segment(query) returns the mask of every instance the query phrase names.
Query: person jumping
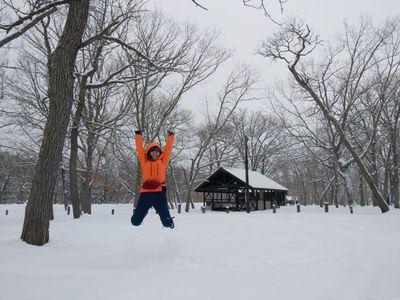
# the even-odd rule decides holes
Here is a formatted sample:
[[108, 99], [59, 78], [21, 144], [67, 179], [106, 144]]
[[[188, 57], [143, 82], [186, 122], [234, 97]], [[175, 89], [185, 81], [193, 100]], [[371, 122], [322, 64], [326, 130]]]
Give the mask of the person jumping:
[[131, 219], [132, 225], [139, 226], [142, 222], [148, 211], [152, 207], [154, 207], [159, 216], [164, 227], [174, 228], [174, 223], [169, 211], [166, 194], [166, 185], [165, 187], [166, 172], [171, 153], [174, 140], [174, 134], [169, 130], [164, 153], [161, 149], [160, 143], [156, 142], [152, 142], [143, 149], [143, 139], [141, 131], [135, 131], [136, 150], [138, 155], [141, 169], [142, 181], [139, 198]]

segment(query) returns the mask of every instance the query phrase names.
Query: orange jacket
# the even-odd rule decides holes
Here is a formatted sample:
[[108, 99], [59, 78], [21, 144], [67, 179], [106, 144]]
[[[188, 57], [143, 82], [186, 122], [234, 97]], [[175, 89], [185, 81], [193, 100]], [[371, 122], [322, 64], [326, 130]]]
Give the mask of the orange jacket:
[[161, 192], [163, 186], [165, 186], [166, 173], [168, 164], [172, 150], [172, 146], [174, 139], [174, 135], [169, 135], [167, 139], [165, 150], [161, 154], [156, 160], [149, 159], [147, 153], [150, 148], [154, 146], [157, 146], [161, 148], [159, 143], [155, 142], [148, 144], [144, 150], [143, 145], [143, 137], [139, 134], [135, 134], [136, 148], [140, 163], [142, 174], [142, 185], [139, 193], [154, 192]]

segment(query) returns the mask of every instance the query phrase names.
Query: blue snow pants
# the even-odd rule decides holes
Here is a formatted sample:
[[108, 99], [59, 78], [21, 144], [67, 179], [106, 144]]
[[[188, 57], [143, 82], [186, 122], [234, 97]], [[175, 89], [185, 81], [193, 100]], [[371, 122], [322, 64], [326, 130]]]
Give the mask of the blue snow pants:
[[139, 198], [135, 209], [131, 218], [131, 223], [135, 226], [139, 226], [142, 222], [144, 218], [147, 215], [149, 208], [154, 207], [164, 227], [174, 228], [173, 217], [172, 219], [170, 214], [167, 201], [166, 192], [156, 192], [142, 193]]

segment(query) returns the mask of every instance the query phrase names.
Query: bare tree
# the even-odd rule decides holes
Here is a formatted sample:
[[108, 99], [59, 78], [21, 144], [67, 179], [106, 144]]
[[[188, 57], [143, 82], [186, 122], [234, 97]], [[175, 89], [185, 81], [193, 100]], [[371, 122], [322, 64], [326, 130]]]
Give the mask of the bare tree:
[[3, 34], [0, 38], [0, 48], [23, 35], [29, 30], [33, 28], [56, 11], [58, 6], [64, 5], [69, 2], [66, 0], [59, 0], [55, 1], [43, 0], [24, 1], [18, 5], [14, 4], [14, 1], [2, 0], [0, 3], [1, 7], [0, 14], [0, 32]]
[[195, 135], [198, 139], [193, 139], [192, 143], [189, 147], [188, 159], [188, 171], [185, 170], [186, 205], [184, 210], [188, 212], [192, 203], [192, 193], [197, 181], [198, 177], [204, 170], [208, 170], [209, 165], [216, 162], [210, 162], [204, 163], [202, 158], [209, 148], [215, 142], [215, 138], [225, 127], [240, 103], [245, 101], [254, 100], [254, 98], [251, 94], [252, 89], [256, 81], [252, 76], [251, 71], [245, 66], [241, 66], [232, 72], [229, 76], [222, 90], [218, 95], [218, 105], [216, 113], [214, 114], [208, 110], [207, 115], [207, 121], [205, 125], [197, 129]]
[[[127, 124], [129, 126], [127, 136], [132, 136], [135, 129], [141, 129], [144, 133], [145, 142], [161, 139], [167, 125], [169, 117], [174, 111], [183, 96], [197, 85], [213, 75], [219, 66], [229, 58], [230, 53], [217, 45], [218, 34], [214, 31], [202, 31], [191, 24], [179, 25], [162, 15], [159, 11], [148, 13], [147, 18], [143, 17], [138, 21], [136, 34], [138, 41], [137, 48], [151, 60], [159, 62], [159, 72], [150, 71], [147, 61], [136, 55], [131, 59], [137, 62], [130, 69], [132, 73], [138, 75], [140, 79], [129, 83], [127, 95], [132, 103], [132, 107]], [[140, 184], [140, 170], [138, 167], [134, 185], [137, 193]]]
[[231, 136], [233, 138], [232, 142], [235, 146], [240, 156], [242, 162], [244, 162], [244, 142], [246, 134], [249, 138], [248, 144], [249, 150], [249, 166], [251, 170], [258, 171], [264, 174], [266, 174], [273, 161], [275, 156], [279, 154], [286, 145], [283, 133], [283, 125], [277, 117], [260, 112], [249, 112], [245, 110], [233, 116], [231, 123], [234, 129], [235, 134]]
[[[387, 27], [382, 30], [374, 32], [368, 22], [361, 25], [360, 31], [356, 32], [348, 31], [348, 47], [342, 50], [341, 55], [349, 55], [351, 63], [340, 68], [334, 63], [340, 55], [331, 58], [324, 66], [321, 72], [316, 76], [307, 70], [306, 65], [300, 65], [302, 59], [312, 53], [320, 43], [319, 38], [312, 33], [309, 27], [298, 20], [292, 19], [278, 32], [261, 46], [260, 54], [269, 58], [286, 62], [289, 70], [297, 84], [301, 87], [308, 99], [312, 99], [325, 117], [333, 127], [339, 136], [343, 144], [360, 170], [372, 192], [376, 196], [378, 204], [383, 212], [387, 212], [389, 208], [378, 188], [363, 159], [365, 150], [369, 149], [370, 143], [364, 147], [364, 152], [360, 152], [353, 143], [352, 138], [336, 116], [331, 104], [337, 101], [334, 95], [339, 95], [341, 100], [347, 102], [347, 108], [342, 114], [348, 113], [361, 96], [365, 94], [365, 85], [371, 85], [368, 71], [379, 62], [379, 51], [396, 28]], [[349, 79], [339, 92], [335, 89], [335, 85], [326, 85], [341, 76], [345, 76]], [[376, 133], [376, 126], [372, 134], [373, 137]]]
[[[96, 145], [98, 129], [100, 124], [104, 128], [120, 119], [129, 106], [126, 102], [121, 105], [118, 115], [101, 121], [99, 114], [105, 113], [106, 104], [110, 105], [113, 99], [108, 99], [111, 93], [110, 89], [136, 79], [135, 77], [127, 75], [126, 71], [134, 62], [124, 59], [118, 58], [118, 48], [127, 43], [128, 28], [140, 9], [140, 2], [128, 1], [125, 6], [122, 2], [117, 1], [99, 0], [91, 14], [86, 31], [85, 39], [79, 53], [77, 66], [79, 77], [79, 83], [77, 93], [77, 103], [72, 122], [71, 133], [71, 149], [69, 162], [70, 190], [74, 218], [80, 218], [80, 205], [78, 189], [78, 175], [77, 170], [79, 125], [82, 116], [86, 114], [85, 123], [89, 130], [86, 146], [86, 159], [83, 186], [85, 191], [83, 205], [84, 212], [91, 213], [90, 179], [93, 171], [92, 154]], [[96, 94], [95, 89], [105, 89], [107, 93], [100, 92]], [[88, 99], [95, 99], [96, 105], [92, 105]], [[97, 112], [92, 112], [94, 107]]]
[[65, 22], [63, 33], [56, 48], [52, 54], [49, 63], [49, 87], [48, 91], [49, 101], [49, 113], [43, 135], [43, 139], [36, 168], [35, 175], [32, 182], [32, 187], [25, 215], [21, 239], [30, 244], [37, 245], [42, 245], [47, 243], [49, 239], [49, 219], [48, 208], [52, 202], [54, 188], [60, 163], [72, 105], [74, 80], [73, 73], [77, 54], [85, 28], [88, 17], [89, 5], [89, 0], [69, 1], [69, 6], [68, 15]]

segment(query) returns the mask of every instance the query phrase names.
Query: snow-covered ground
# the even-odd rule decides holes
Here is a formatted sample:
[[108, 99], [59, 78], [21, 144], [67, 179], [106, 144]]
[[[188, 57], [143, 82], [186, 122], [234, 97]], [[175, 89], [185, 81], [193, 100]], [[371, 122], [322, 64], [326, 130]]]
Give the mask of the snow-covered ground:
[[[0, 299], [134, 299], [151, 300], [260, 299], [322, 300], [335, 299], [364, 300], [373, 299], [400, 300], [400, 211], [391, 211], [385, 214], [380, 214], [378, 208], [355, 208], [355, 214], [350, 215], [347, 208], [334, 209], [326, 215], [320, 207], [303, 207], [301, 213], [297, 215], [295, 207], [283, 207], [275, 215], [270, 211], [243, 213], [208, 212], [202, 215], [198, 209], [188, 214], [176, 215], [176, 226], [174, 230], [162, 228], [153, 210], [140, 228], [130, 226], [131, 205], [94, 205], [92, 216], [84, 215], [80, 220], [74, 220], [65, 213], [62, 206], [55, 205], [55, 219], [51, 224], [51, 242], [43, 247], [30, 246], [19, 240], [23, 217], [23, 205], [0, 205]], [[111, 215], [111, 208], [115, 208], [115, 215]], [[7, 208], [10, 215], [4, 216]]]

